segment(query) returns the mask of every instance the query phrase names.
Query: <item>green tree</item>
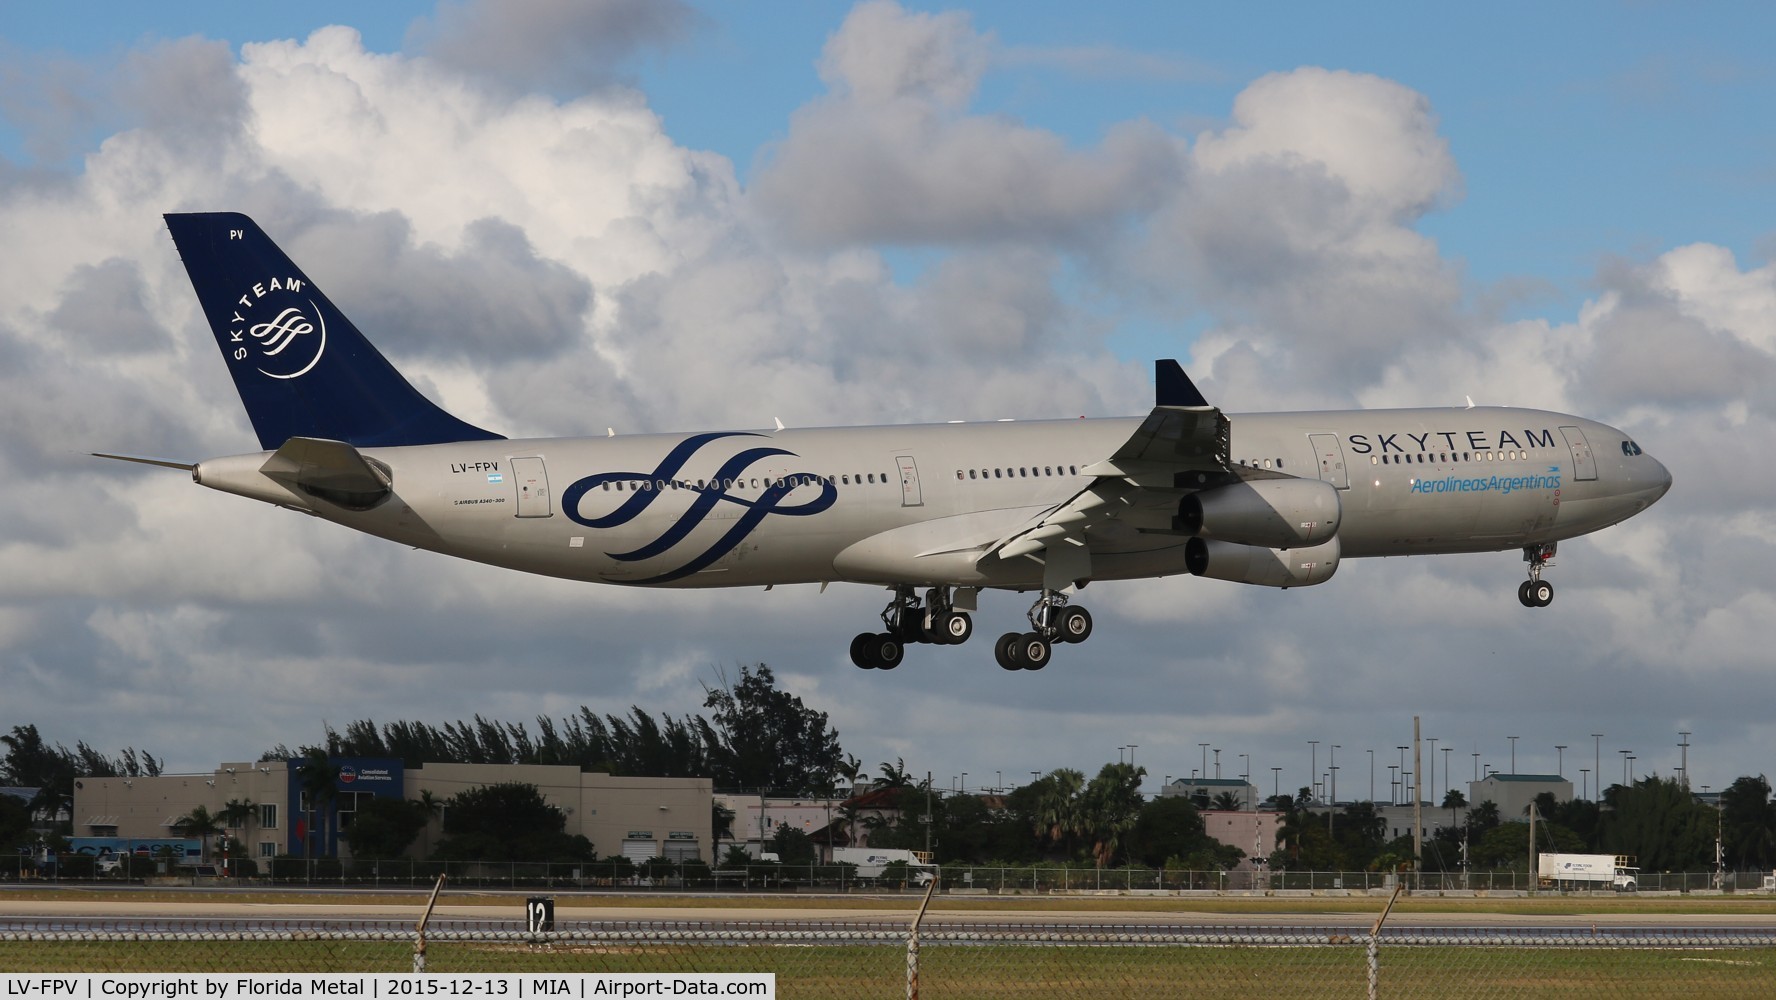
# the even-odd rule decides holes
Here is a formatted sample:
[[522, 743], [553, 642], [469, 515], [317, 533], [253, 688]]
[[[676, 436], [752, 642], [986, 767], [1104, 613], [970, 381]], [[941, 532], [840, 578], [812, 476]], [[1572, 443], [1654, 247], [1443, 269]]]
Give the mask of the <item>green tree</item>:
[[403, 856], [430, 819], [421, 803], [391, 798], [375, 798], [360, 802], [350, 825], [342, 832], [354, 857], [362, 859], [395, 859]]
[[1075, 843], [1084, 830], [1084, 816], [1081, 798], [1085, 782], [1083, 773], [1069, 768], [1059, 768], [1032, 783], [1035, 805], [1032, 825], [1036, 835], [1052, 855], [1058, 852], [1063, 857], [1071, 857]]
[[332, 841], [331, 834], [336, 816], [334, 807], [337, 797], [337, 784], [341, 769], [328, 756], [325, 750], [311, 747], [296, 767], [298, 783], [302, 793], [307, 819], [302, 855], [311, 858], [326, 853]]
[[807, 707], [799, 697], [777, 689], [773, 673], [761, 663], [755, 668], [742, 665], [738, 680], [729, 686], [705, 689], [705, 707], [713, 711], [711, 720], [698, 719], [704, 743], [709, 749], [711, 769], [716, 787], [773, 789], [808, 793], [826, 788], [844, 760], [836, 731], [829, 726], [827, 714]]
[[1776, 868], [1776, 803], [1771, 802], [1771, 785], [1762, 774], [1755, 777], [1741, 776], [1720, 794], [1720, 827], [1726, 865], [1737, 870]]
[[1143, 805], [1128, 839], [1127, 850], [1130, 856], [1150, 867], [1163, 867], [1170, 858], [1185, 858], [1202, 848], [1207, 837], [1203, 818], [1194, 805], [1185, 796], [1160, 796]]
[[196, 805], [189, 813], [174, 820], [172, 828], [182, 836], [199, 838], [200, 842], [200, 860], [207, 860], [209, 855], [208, 848], [211, 837], [223, 833], [225, 827], [219, 816], [211, 813], [205, 805]]
[[545, 799], [535, 785], [521, 783], [501, 783], [468, 789], [452, 797], [445, 813], [444, 838], [438, 843], [434, 856], [446, 860], [511, 861], [588, 861], [595, 856], [591, 844], [585, 837], [565, 833], [566, 815]]
[[1605, 793], [1605, 801], [1613, 810], [1603, 819], [1600, 845], [1605, 853], [1637, 856], [1640, 868], [1651, 871], [1705, 870], [1711, 866], [1718, 813], [1713, 808], [1699, 804], [1676, 780], [1648, 776], [1628, 786], [1613, 785]]
[[1091, 856], [1099, 868], [1109, 867], [1118, 855], [1123, 837], [1133, 828], [1143, 805], [1140, 787], [1146, 768], [1119, 762], [1115, 764], [1106, 764], [1087, 786], [1081, 796], [1081, 819], [1091, 844]]
[[813, 863], [816, 857], [816, 852], [813, 842], [804, 830], [784, 824], [778, 824], [770, 841], [772, 852], [777, 854], [781, 863], [803, 865]]
[[0, 794], [0, 856], [11, 855], [16, 849], [36, 841], [32, 829], [31, 810], [23, 800], [10, 795]]
[[1239, 795], [1230, 791], [1224, 791], [1219, 793], [1212, 799], [1210, 808], [1219, 811], [1240, 811], [1243, 807], [1243, 802]]

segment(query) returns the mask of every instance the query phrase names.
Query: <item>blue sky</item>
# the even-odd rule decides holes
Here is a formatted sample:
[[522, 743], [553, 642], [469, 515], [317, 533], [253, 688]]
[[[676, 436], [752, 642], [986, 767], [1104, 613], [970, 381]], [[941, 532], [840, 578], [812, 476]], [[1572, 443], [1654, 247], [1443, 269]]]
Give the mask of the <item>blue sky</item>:
[[[1770, 257], [1776, 197], [1776, 118], [1769, 111], [1776, 75], [1766, 42], [1776, 35], [1776, 8], [1760, 3], [1507, 3], [1457, 9], [1413, 3], [1265, 5], [1262, 9], [1210, 4], [1033, 4], [989, 1], [967, 4], [975, 29], [995, 35], [1000, 52], [972, 107], [982, 113], [1008, 115], [1089, 145], [1112, 123], [1145, 117], [1187, 136], [1226, 118], [1233, 97], [1256, 76], [1307, 65], [1372, 73], [1401, 82], [1429, 98], [1466, 181], [1460, 200], [1419, 224], [1483, 286], [1511, 278], [1532, 279], [1542, 293], [1515, 311], [1582, 299], [1601, 256], [1634, 255], [1705, 238], [1748, 260]], [[701, 3], [694, 27], [676, 45], [639, 52], [624, 68], [679, 143], [720, 153], [746, 178], [761, 148], [785, 135], [790, 115], [823, 89], [814, 62], [851, 5], [840, 0], [788, 0], [765, 7], [735, 2]], [[202, 0], [169, 5], [129, 3], [9, 4], [0, 9], [0, 37], [12, 51], [103, 62], [147, 40], [199, 35], [232, 43], [305, 36], [316, 27], [342, 22], [358, 29], [370, 51], [401, 52], [413, 20], [432, 15], [430, 2], [250, 4]], [[1063, 71], [1059, 52], [1086, 49], [1090, 64]], [[0, 149], [21, 158], [17, 129], [7, 129]], [[909, 10], [946, 10], [945, 6], [914, 3]]]
[[[1766, 624], [1776, 616], [1776, 536], [1765, 513], [1776, 479], [1751, 444], [1776, 437], [1776, 59], [1776, 6], [1749, 3], [1363, 4], [696, 3], [682, 9], [627, 0], [243, 4], [0, 4], [0, 491], [0, 727], [28, 720], [70, 743], [102, 716], [116, 739], [198, 769], [353, 718], [525, 718], [577, 709], [695, 711], [712, 665], [763, 660], [829, 712], [857, 755], [947, 773], [1087, 767], [1134, 742], [1155, 773], [1189, 773], [1203, 739], [1303, 784], [1308, 741], [1393, 748], [1422, 713], [1428, 734], [1497, 765], [1513, 732], [1523, 768], [1553, 769], [1555, 744], [1635, 747], [1668, 772], [1687, 728], [1700, 784], [1776, 768]], [[1144, 411], [1153, 357], [1177, 356], [1228, 411], [1487, 402], [1576, 412], [1622, 428], [1673, 469], [1678, 487], [1649, 514], [1561, 547], [1558, 615], [1521, 615], [1519, 554], [1349, 562], [1328, 586], [1280, 593], [1186, 579], [1093, 586], [1098, 632], [1081, 657], [1010, 685], [978, 643], [865, 677], [847, 664], [845, 642], [882, 604], [867, 587], [655, 595], [527, 578], [373, 543], [133, 469], [94, 468], [92, 450], [196, 459], [246, 450], [253, 441], [157, 217], [195, 208], [253, 213], [423, 390], [472, 423], [516, 435], [1033, 417]], [[1025, 601], [983, 596], [981, 635], [1020, 618]], [[517, 635], [526, 654], [488, 669]]]

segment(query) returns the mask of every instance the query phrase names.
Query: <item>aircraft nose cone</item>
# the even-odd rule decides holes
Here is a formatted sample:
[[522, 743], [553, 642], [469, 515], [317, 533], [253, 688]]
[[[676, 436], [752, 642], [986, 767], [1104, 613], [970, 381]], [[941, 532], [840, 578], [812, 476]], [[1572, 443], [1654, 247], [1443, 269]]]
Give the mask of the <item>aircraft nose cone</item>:
[[1651, 478], [1650, 487], [1652, 495], [1649, 503], [1655, 502], [1668, 492], [1673, 482], [1671, 474], [1667, 467], [1653, 458], [1652, 463], [1655, 470]]

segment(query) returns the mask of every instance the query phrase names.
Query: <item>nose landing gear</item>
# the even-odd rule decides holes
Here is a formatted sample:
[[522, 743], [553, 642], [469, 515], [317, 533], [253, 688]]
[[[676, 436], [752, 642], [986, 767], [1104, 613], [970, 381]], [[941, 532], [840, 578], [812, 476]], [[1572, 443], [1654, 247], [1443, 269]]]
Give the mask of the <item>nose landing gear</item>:
[[1552, 584], [1540, 578], [1544, 567], [1552, 565], [1552, 559], [1556, 553], [1557, 543], [1546, 543], [1524, 547], [1524, 559], [1529, 565], [1529, 579], [1521, 584], [1518, 591], [1518, 597], [1523, 606], [1531, 608], [1547, 607], [1553, 601], [1554, 591]]

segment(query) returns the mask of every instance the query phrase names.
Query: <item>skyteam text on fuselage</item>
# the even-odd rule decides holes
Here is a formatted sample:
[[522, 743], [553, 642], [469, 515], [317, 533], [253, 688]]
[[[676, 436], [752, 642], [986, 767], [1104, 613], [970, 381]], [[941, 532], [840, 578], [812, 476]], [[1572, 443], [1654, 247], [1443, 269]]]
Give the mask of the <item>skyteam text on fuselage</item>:
[[300, 510], [388, 540], [499, 566], [575, 580], [673, 588], [852, 582], [888, 588], [882, 631], [857, 634], [849, 653], [859, 667], [888, 669], [900, 664], [906, 643], [960, 643], [970, 638], [980, 590], [1036, 592], [1027, 631], [1005, 632], [993, 646], [1004, 669], [1042, 669], [1055, 643], [1084, 641], [1093, 619], [1072, 597], [1091, 581], [1184, 574], [1285, 589], [1325, 583], [1345, 558], [1523, 549], [1529, 572], [1517, 595], [1525, 607], [1547, 606], [1554, 588], [1541, 576], [1559, 541], [1602, 529], [1646, 509], [1670, 488], [1670, 473], [1621, 431], [1575, 415], [1511, 408], [1366, 410], [1228, 415], [1210, 405], [1173, 360], [1156, 363], [1156, 405], [1142, 417], [509, 440], [455, 418], [419, 394], [248, 217], [218, 212], [165, 218], [264, 451], [187, 464], [131, 459], [188, 469], [200, 485]]

